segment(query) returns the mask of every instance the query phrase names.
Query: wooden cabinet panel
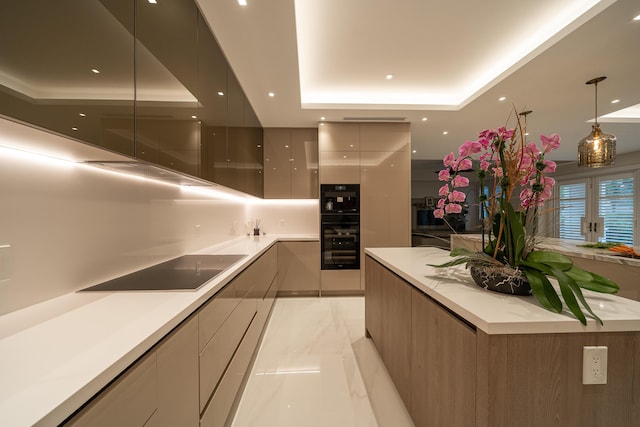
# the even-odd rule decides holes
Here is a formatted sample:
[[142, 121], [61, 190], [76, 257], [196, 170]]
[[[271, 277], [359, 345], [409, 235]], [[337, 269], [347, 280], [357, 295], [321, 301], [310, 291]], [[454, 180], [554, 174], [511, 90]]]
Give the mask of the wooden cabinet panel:
[[76, 427], [111, 427], [115, 426], [130, 427], [140, 427], [145, 425], [157, 408], [156, 355], [154, 351], [129, 368], [121, 377], [98, 396], [66, 425]]
[[265, 128], [263, 136], [264, 142], [264, 194], [265, 198], [291, 198], [291, 193], [290, 150], [291, 138], [291, 134], [290, 129], [284, 128]]
[[360, 126], [360, 150], [363, 151], [405, 152], [410, 150], [410, 123], [367, 123]]
[[199, 350], [202, 351], [207, 344], [241, 301], [236, 295], [234, 282], [229, 284], [212, 299], [202, 308], [198, 311], [199, 323]]
[[319, 152], [360, 152], [360, 127], [359, 123], [324, 123], [319, 126], [318, 134], [319, 146]]
[[301, 128], [296, 128], [291, 130], [291, 142], [290, 149], [291, 193], [290, 197], [296, 199], [303, 199], [307, 198], [314, 199], [318, 199], [319, 189], [318, 156], [318, 134], [317, 129]]
[[263, 327], [256, 322], [252, 322], [248, 329], [246, 334], [239, 347], [211, 401], [201, 419], [201, 427], [217, 427], [226, 426], [230, 424], [232, 420], [232, 412], [237, 403], [239, 396], [239, 391], [242, 386], [259, 340]]
[[323, 295], [356, 294], [361, 294], [360, 275], [360, 270], [321, 270], [320, 275], [320, 288]]
[[[361, 186], [361, 213], [360, 218], [361, 242], [361, 259], [364, 259], [364, 248], [387, 247], [405, 247], [411, 245], [411, 172], [410, 153], [405, 151], [393, 152], [384, 152], [361, 152], [360, 180]], [[362, 275], [364, 287], [364, 276], [366, 268], [362, 262]]]
[[[606, 426], [635, 427], [640, 416], [640, 405], [636, 391], [640, 385], [640, 333], [632, 332], [513, 335], [488, 335], [478, 330], [478, 367], [478, 396], [477, 427], [505, 427], [515, 425], [524, 427], [577, 425], [589, 427]], [[608, 346], [608, 376], [606, 385], [582, 385], [582, 361], [583, 347], [589, 345]]]
[[409, 410], [413, 420], [417, 426], [475, 426], [476, 380], [476, 336], [475, 331], [417, 290], [411, 288], [411, 340], [412, 344], [411, 359], [411, 404]]
[[318, 295], [320, 288], [320, 242], [280, 242], [278, 245], [278, 258], [277, 263], [279, 280], [280, 292], [286, 294], [313, 294]]
[[314, 199], [318, 197], [318, 143], [317, 128], [264, 128], [264, 198], [294, 198], [299, 199], [310, 198]]
[[256, 301], [251, 299], [246, 299], [240, 303], [200, 354], [199, 364], [200, 368], [200, 412], [204, 409], [222, 376], [256, 312]]
[[352, 151], [347, 152], [329, 151], [320, 151], [319, 168], [320, 182], [324, 184], [360, 184], [360, 153]]
[[196, 315], [187, 320], [159, 344], [156, 354], [157, 362], [158, 408], [156, 415], [157, 421], [156, 425], [162, 427], [187, 426], [197, 426], [199, 422], [199, 409], [198, 405], [199, 393], [198, 336], [198, 320]]

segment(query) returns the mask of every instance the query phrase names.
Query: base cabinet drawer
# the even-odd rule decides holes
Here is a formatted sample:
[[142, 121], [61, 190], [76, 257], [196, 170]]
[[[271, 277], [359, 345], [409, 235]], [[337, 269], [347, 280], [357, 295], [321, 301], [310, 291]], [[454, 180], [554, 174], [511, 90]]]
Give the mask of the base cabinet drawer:
[[242, 386], [254, 353], [261, 335], [262, 327], [257, 321], [253, 321], [250, 326], [220, 383], [202, 417], [200, 427], [220, 427], [230, 425], [232, 418], [233, 409], [239, 397], [239, 392]]
[[200, 374], [200, 411], [204, 410], [205, 407], [231, 360], [256, 312], [256, 301], [248, 299], [242, 301], [236, 308], [201, 353], [199, 358]]
[[126, 371], [118, 380], [99, 395], [65, 425], [79, 427], [141, 427], [147, 425], [157, 408], [156, 357], [155, 352], [146, 356]]

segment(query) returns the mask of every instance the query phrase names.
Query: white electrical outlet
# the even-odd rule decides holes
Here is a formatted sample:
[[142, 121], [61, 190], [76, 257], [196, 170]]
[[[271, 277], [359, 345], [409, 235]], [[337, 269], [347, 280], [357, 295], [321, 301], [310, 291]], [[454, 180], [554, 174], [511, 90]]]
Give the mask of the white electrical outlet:
[[607, 360], [608, 348], [605, 346], [583, 346], [583, 384], [607, 384]]

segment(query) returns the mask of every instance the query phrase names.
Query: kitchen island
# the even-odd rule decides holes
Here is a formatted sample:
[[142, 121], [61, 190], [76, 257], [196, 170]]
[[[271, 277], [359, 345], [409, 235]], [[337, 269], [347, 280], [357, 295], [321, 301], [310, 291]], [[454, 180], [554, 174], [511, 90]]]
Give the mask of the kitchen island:
[[[568, 313], [552, 313], [541, 307], [533, 297], [518, 297], [486, 291], [474, 284], [464, 266], [441, 269], [430, 267], [427, 263], [437, 264], [450, 260], [449, 252], [434, 248], [367, 248], [366, 256], [365, 302], [367, 335], [373, 340], [408, 410], [417, 426], [436, 426], [521, 427], [579, 425], [592, 427], [607, 425], [626, 427], [637, 426], [640, 413], [640, 302], [616, 296], [584, 292], [592, 307], [605, 323], [601, 326], [589, 317], [586, 327]], [[583, 385], [583, 350], [584, 346], [606, 346], [608, 350], [607, 384]]]

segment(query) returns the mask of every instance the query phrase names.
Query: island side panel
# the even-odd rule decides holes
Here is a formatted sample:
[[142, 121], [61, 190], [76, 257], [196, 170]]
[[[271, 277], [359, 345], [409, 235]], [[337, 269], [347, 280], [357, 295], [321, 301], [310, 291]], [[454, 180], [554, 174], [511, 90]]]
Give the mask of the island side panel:
[[436, 426], [475, 427], [476, 382], [476, 330], [454, 316], [420, 291], [413, 289], [411, 310], [412, 314], [411, 395], [411, 405], [410, 414], [416, 426]]
[[[502, 335], [488, 335], [478, 330], [478, 397], [476, 415], [477, 427], [507, 427], [515, 425], [523, 427], [578, 425], [588, 427], [608, 425], [619, 427], [636, 427], [640, 416], [640, 332], [566, 334]], [[604, 385], [582, 385], [582, 358], [583, 346], [604, 345], [608, 347], [608, 383]]]

